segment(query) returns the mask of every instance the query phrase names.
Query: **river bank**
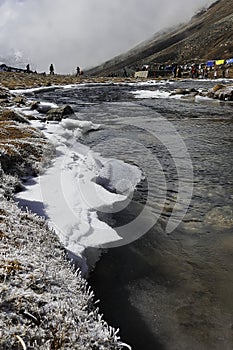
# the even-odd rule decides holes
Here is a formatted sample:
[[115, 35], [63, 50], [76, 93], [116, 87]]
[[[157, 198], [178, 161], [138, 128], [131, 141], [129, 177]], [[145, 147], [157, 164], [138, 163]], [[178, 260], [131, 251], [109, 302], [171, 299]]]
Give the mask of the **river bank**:
[[[45, 220], [30, 212], [20, 210], [14, 200], [15, 193], [23, 188], [23, 180], [37, 176], [50, 162], [54, 155], [54, 148], [48, 141], [40, 130], [33, 128], [30, 124], [30, 117], [14, 111], [15, 106], [24, 106], [28, 103], [25, 97], [10, 93], [8, 89], [0, 86], [0, 147], [1, 151], [0, 186], [1, 205], [0, 212], [0, 245], [1, 249], [0, 266], [0, 278], [1, 282], [0, 293], [1, 316], [0, 321], [0, 347], [5, 350], [20, 349], [99, 349], [122, 349], [126, 347], [117, 335], [118, 331], [108, 325], [99, 313], [93, 293], [78, 269], [69, 261], [67, 253], [53, 230], [49, 228]], [[31, 87], [34, 82], [28, 83], [27, 79], [22, 82], [14, 81], [14, 75], [5, 75], [9, 78], [8, 85], [3, 79], [2, 84], [9, 87]]]
[[[85, 84], [89, 83], [94, 84], [108, 83], [115, 84], [133, 84], [138, 83], [149, 84], [155, 81], [175, 81], [184, 80], [179, 78], [173, 79], [165, 79], [161, 77], [156, 79], [141, 78], [127, 77], [129, 78], [113, 77], [97, 77], [66, 75], [56, 75], [36, 74], [1, 72], [0, 75], [0, 84], [10, 90], [34, 88], [44, 87], [59, 86], [71, 84]], [[194, 89], [178, 89], [172, 94], [183, 95], [185, 98], [194, 97], [198, 95], [202, 97], [207, 97], [215, 99], [233, 101], [233, 88], [232, 79], [214, 79], [214, 88], [208, 91], [197, 91]], [[192, 79], [187, 79], [187, 81], [192, 81]], [[198, 79], [194, 79], [194, 81], [198, 81]], [[0, 101], [1, 105], [4, 101]], [[3, 99], [0, 95], [0, 100]]]

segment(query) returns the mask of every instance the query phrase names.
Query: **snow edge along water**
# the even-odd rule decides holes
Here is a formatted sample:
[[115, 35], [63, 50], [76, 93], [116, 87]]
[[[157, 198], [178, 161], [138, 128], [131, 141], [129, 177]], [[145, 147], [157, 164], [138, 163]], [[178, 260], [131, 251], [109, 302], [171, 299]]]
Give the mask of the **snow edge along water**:
[[[118, 203], [122, 208], [126, 206], [130, 197], [136, 186], [141, 180], [142, 174], [139, 168], [116, 159], [107, 159], [96, 153], [80, 143], [79, 136], [92, 130], [98, 130], [101, 126], [88, 121], [79, 121], [75, 114], [59, 122], [53, 122], [45, 123], [38, 120], [30, 122], [33, 126], [41, 130], [56, 149], [56, 154], [51, 166], [36, 178], [25, 183], [25, 190], [17, 194], [16, 198], [21, 206], [26, 207], [41, 216], [45, 216], [51, 228], [53, 228], [72, 259], [76, 259], [84, 274], [88, 274], [88, 266], [86, 262], [85, 253], [85, 248], [100, 248], [107, 243], [122, 239], [114, 229], [99, 219], [97, 214], [98, 210], [105, 212], [111, 212], [114, 204]], [[26, 115], [40, 116], [37, 111], [33, 111], [28, 107], [15, 109]], [[56, 107], [55, 103], [40, 102], [40, 105]], [[23, 94], [24, 90], [17, 90], [13, 93]], [[26, 93], [33, 93], [34, 89], [27, 89]], [[127, 179], [127, 185], [122, 184], [122, 179]], [[67, 85], [62, 88], [70, 88], [74, 85]], [[42, 87], [38, 90], [44, 91]]]

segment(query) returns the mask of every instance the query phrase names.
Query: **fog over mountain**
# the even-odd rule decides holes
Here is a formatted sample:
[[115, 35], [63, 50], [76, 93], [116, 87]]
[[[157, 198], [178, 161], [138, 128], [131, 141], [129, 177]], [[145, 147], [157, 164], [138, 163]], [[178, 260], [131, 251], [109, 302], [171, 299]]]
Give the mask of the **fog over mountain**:
[[210, 5], [215, 0], [143, 0], [119, 0], [113, 1], [103, 0], [0, 0], [0, 59], [11, 56], [21, 57], [20, 63], [22, 66], [22, 57], [31, 64], [31, 68], [40, 71], [48, 71], [48, 66], [53, 63], [57, 72], [62, 73], [74, 73], [77, 65], [84, 68], [96, 65], [131, 48], [161, 30], [188, 20], [200, 9]]

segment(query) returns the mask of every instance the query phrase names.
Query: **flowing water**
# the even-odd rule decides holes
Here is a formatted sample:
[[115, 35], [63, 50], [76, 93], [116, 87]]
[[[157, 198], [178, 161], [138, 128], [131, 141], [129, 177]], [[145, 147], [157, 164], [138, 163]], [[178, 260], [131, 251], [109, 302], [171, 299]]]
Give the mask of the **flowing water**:
[[[210, 81], [185, 81], [181, 82], [162, 82], [155, 85], [96, 84], [82, 85], [75, 88], [45, 92], [40, 95], [41, 100], [71, 105], [79, 119], [102, 124], [102, 129], [85, 135], [81, 141], [104, 156], [118, 158], [140, 167], [145, 177], [138, 187], [133, 200], [127, 208], [111, 215], [99, 213], [100, 217], [115, 227], [126, 226], [138, 217], [146, 204], [152, 215], [160, 214], [158, 219], [149, 224], [138, 239], [129, 244], [105, 250], [89, 279], [105, 319], [112, 325], [120, 328], [120, 336], [135, 350], [154, 350], [158, 349], [171, 350], [207, 350], [220, 349], [229, 350], [233, 348], [233, 218], [232, 214], [233, 194], [233, 166], [232, 157], [233, 105], [229, 103], [207, 100], [178, 99], [164, 98], [165, 94], [176, 88], [209, 88], [215, 84]], [[171, 232], [165, 229], [177, 199], [182, 202], [179, 195], [189, 196], [194, 186], [191, 201], [184, 217], [176, 218], [181, 223]], [[137, 90], [154, 91], [158, 98], [138, 98], [132, 93]], [[177, 164], [183, 160], [184, 149], [190, 157], [192, 165], [188, 162], [183, 162], [183, 170], [179, 173]], [[152, 218], [144, 217], [144, 224]], [[186, 189], [182, 193], [182, 186]]]

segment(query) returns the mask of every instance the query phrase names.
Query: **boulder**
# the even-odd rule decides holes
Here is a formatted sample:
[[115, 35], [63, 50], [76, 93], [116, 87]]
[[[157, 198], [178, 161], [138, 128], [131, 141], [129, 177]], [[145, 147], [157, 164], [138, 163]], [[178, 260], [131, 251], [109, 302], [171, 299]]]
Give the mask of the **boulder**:
[[225, 88], [223, 87], [227, 87], [225, 85], [221, 84], [217, 84], [210, 90], [214, 93], [219, 90]]
[[230, 85], [216, 84], [213, 88], [208, 91], [207, 96], [210, 98], [218, 99], [224, 101], [233, 101], [233, 85]]
[[233, 101], [233, 86], [230, 87], [225, 90], [225, 92], [224, 99], [229, 101]]
[[226, 86], [222, 84], [216, 84], [213, 88], [209, 89], [207, 93], [207, 97], [217, 99], [215, 98], [219, 98], [216, 96], [216, 92], [220, 90]]
[[63, 118], [68, 116], [74, 114], [74, 112], [72, 108], [68, 105], [66, 105], [56, 108], [50, 108], [50, 110], [46, 113], [46, 117], [47, 121], [61, 121]]
[[233, 101], [233, 86], [225, 86], [225, 87], [220, 89], [215, 92], [214, 97], [214, 98], [224, 101]]

